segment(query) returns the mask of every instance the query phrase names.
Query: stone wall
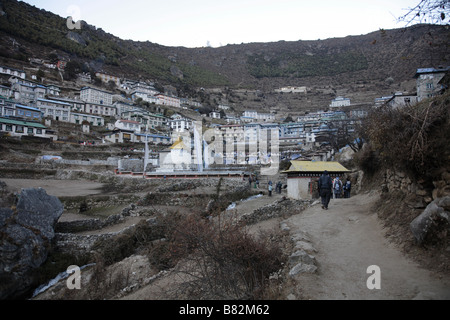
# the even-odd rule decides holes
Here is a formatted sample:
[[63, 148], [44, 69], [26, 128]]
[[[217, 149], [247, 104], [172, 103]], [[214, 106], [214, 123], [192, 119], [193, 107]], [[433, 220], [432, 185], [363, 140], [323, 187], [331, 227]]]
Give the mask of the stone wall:
[[[69, 233], [57, 232], [54, 239], [55, 243], [55, 249], [59, 251], [57, 252], [69, 254], [75, 256], [82, 256], [91, 252], [94, 244], [98, 241], [103, 240], [112, 239], [120, 234], [128, 232], [132, 232], [136, 226], [132, 224], [132, 226], [125, 228], [118, 232], [103, 233], [86, 235]], [[156, 230], [155, 233], [159, 233], [161, 228], [158, 224], [155, 218], [151, 218], [146, 221], [153, 230]]]
[[[443, 247], [448, 253], [450, 241], [450, 174], [447, 170], [443, 170], [436, 180], [428, 183], [424, 180], [414, 181], [401, 171], [390, 170], [386, 170], [385, 175], [385, 181], [382, 187], [382, 191], [391, 193], [401, 191], [404, 195], [404, 203], [408, 208], [408, 218], [409, 228], [413, 235], [416, 243], [420, 245], [430, 245], [436, 248]], [[443, 254], [441, 259], [445, 260], [445, 254]]]
[[94, 208], [105, 208], [117, 206], [130, 204], [130, 202], [134, 202], [138, 200], [140, 196], [131, 196], [127, 195], [121, 196], [114, 195], [110, 196], [104, 195], [99, 196], [92, 196], [70, 197], [59, 197], [60, 201], [64, 204], [64, 208], [66, 211], [75, 210], [79, 210], [82, 206], [86, 208], [86, 210]]
[[381, 187], [383, 192], [388, 192], [401, 191], [410, 196], [410, 199], [415, 199], [416, 204], [416, 208], [424, 207], [432, 201], [445, 196], [450, 196], [450, 172], [444, 170], [438, 178], [432, 182], [432, 186], [430, 185], [426, 186], [424, 180], [413, 181], [407, 174], [401, 171], [386, 169], [384, 176], [384, 182]]
[[312, 202], [311, 200], [293, 200], [287, 199], [283, 197], [283, 198], [265, 206], [259, 208], [250, 213], [245, 214], [239, 219], [249, 225], [254, 224], [266, 220], [278, 217], [282, 217], [287, 214], [292, 215], [296, 214], [306, 209]]

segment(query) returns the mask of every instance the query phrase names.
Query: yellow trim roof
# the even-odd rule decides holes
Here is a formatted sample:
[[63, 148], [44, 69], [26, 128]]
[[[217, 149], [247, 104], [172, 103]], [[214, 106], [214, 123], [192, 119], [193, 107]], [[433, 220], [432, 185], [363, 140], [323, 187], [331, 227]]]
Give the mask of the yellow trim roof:
[[351, 171], [347, 169], [338, 162], [318, 161], [302, 161], [292, 160], [291, 165], [289, 169], [282, 172], [286, 173], [295, 172], [322, 172], [326, 170], [329, 172], [347, 172]]
[[171, 149], [187, 149], [180, 136], [178, 138], [170, 148]]

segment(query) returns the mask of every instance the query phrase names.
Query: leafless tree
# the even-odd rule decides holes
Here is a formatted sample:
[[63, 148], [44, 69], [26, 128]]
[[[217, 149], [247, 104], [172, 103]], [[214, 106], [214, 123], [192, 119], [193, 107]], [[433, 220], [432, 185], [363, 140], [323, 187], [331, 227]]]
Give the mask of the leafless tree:
[[448, 25], [450, 22], [450, 0], [420, 0], [418, 4], [414, 7], [408, 8], [408, 12], [404, 15], [398, 18], [398, 22], [406, 22], [406, 27], [416, 22], [421, 23], [441, 24]]

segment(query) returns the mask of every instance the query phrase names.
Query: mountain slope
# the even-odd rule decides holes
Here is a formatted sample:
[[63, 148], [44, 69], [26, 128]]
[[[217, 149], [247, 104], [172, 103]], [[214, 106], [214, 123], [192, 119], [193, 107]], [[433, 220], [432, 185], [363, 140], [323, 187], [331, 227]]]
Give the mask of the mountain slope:
[[[286, 41], [232, 45], [216, 48], [204, 47], [200, 48], [168, 47], [149, 42], [137, 42], [118, 38], [84, 22], [80, 30], [67, 28], [66, 19], [22, 2], [11, 0], [3, 0], [0, 4], [0, 54], [5, 62], [12, 58], [19, 65], [32, 57], [46, 59], [52, 54], [64, 59], [80, 61], [85, 71], [102, 71], [126, 78], [152, 80], [163, 85], [169, 84], [177, 88], [179, 93], [189, 95], [200, 88], [227, 87], [233, 89], [256, 89], [263, 92], [262, 96], [240, 97], [231, 101], [242, 102], [244, 98], [265, 109], [271, 108], [280, 102], [282, 106], [288, 105], [295, 109], [311, 105], [320, 106], [339, 94], [349, 95], [356, 103], [371, 101], [375, 97], [395, 91], [413, 90], [413, 77], [417, 68], [447, 65], [450, 60], [450, 31], [447, 26], [425, 25], [416, 25], [405, 29], [381, 30], [365, 35], [312, 41]], [[285, 99], [278, 97], [266, 101], [267, 94], [273, 94], [273, 89], [288, 85], [295, 86], [306, 86], [311, 89], [306, 98]]]

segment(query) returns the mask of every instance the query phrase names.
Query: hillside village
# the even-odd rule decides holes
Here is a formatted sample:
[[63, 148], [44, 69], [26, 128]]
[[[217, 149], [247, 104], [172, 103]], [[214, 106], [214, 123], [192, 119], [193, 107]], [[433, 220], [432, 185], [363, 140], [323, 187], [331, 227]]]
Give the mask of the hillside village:
[[[168, 47], [148, 42], [123, 40], [81, 20], [78, 29], [69, 29], [65, 18], [16, 0], [0, 2], [0, 277], [0, 299], [62, 300], [81, 299], [209, 300], [420, 299], [450, 299], [450, 152], [447, 143], [450, 132], [448, 26], [420, 24], [401, 29], [379, 30], [365, 35], [309, 41], [286, 41], [194, 48]], [[318, 179], [327, 171], [340, 190], [332, 190], [329, 212], [322, 200]], [[368, 266], [382, 269], [382, 290], [370, 288]], [[68, 282], [71, 267], [83, 270], [76, 291]], [[339, 180], [351, 185], [343, 191]]]
[[[262, 164], [258, 150], [249, 150], [248, 145], [261, 139], [268, 131], [276, 133], [269, 140], [276, 138], [279, 145], [279, 155], [282, 160], [332, 160], [334, 154], [341, 148], [355, 143], [355, 129], [370, 110], [384, 104], [395, 108], [416, 103], [441, 93], [446, 87], [449, 67], [429, 68], [418, 68], [415, 74], [416, 92], [398, 92], [378, 98], [364, 105], [352, 105], [350, 98], [338, 97], [334, 99], [320, 111], [305, 114], [294, 119], [279, 114], [265, 113], [247, 109], [241, 114], [237, 114], [225, 105], [218, 105], [208, 113], [201, 113], [201, 102], [159, 92], [153, 84], [100, 73], [96, 73], [96, 81], [85, 78], [85, 74], [77, 74], [82, 84], [79, 88], [67, 87], [37, 79], [39, 73], [21, 70], [6, 66], [0, 66], [0, 74], [2, 81], [0, 88], [0, 131], [2, 135], [17, 137], [35, 137], [54, 141], [86, 144], [111, 144], [118, 143], [141, 144], [136, 147], [142, 149], [143, 142], [155, 146], [170, 146], [181, 136], [194, 137], [195, 122], [205, 131], [212, 129], [215, 135], [228, 144], [226, 152], [233, 154], [226, 156], [224, 164]], [[29, 65], [38, 64], [40, 73], [45, 68], [56, 69], [63, 73], [67, 63], [62, 61], [52, 64], [44, 60], [33, 59]], [[59, 123], [73, 123], [78, 138], [63, 136], [57, 129]], [[306, 88], [284, 87], [277, 90], [285, 94], [303, 94]], [[87, 141], [81, 137], [89, 133], [96, 138]], [[159, 159], [151, 161], [154, 167], [160, 167]], [[120, 92], [106, 89], [111, 88], [120, 88]], [[239, 144], [247, 145], [242, 149]]]

